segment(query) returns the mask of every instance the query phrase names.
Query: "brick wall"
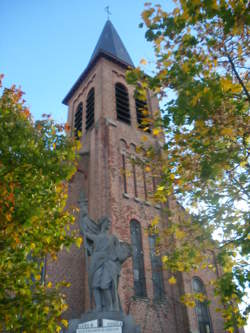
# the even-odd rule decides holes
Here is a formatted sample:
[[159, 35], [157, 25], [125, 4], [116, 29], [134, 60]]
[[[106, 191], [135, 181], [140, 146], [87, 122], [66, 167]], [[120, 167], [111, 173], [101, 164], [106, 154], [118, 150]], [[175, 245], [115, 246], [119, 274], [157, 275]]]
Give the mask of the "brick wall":
[[[68, 205], [77, 205], [80, 190], [84, 190], [85, 194], [88, 199], [89, 216], [93, 219], [97, 219], [104, 215], [110, 216], [112, 223], [112, 233], [122, 240], [130, 243], [130, 222], [133, 218], [141, 224], [144, 261], [146, 280], [147, 297], [143, 298], [134, 297], [132, 258], [128, 259], [123, 266], [119, 286], [119, 293], [124, 311], [133, 315], [137, 323], [141, 325], [143, 333], [159, 332], [174, 333], [197, 332], [197, 319], [194, 309], [187, 309], [180, 303], [179, 298], [183, 292], [190, 292], [192, 274], [178, 275], [176, 285], [169, 285], [168, 280], [169, 276], [168, 272], [163, 272], [164, 280], [165, 298], [160, 301], [154, 301], [153, 294], [152, 272], [148, 236], [146, 231], [153, 218], [157, 215], [161, 216], [160, 228], [166, 226], [167, 217], [160, 209], [150, 202], [149, 193], [153, 189], [152, 177], [146, 175], [148, 196], [146, 199], [142, 171], [137, 165], [135, 169], [137, 182], [137, 197], [135, 191], [133, 169], [129, 156], [135, 153], [135, 147], [140, 143], [142, 134], [147, 136], [149, 143], [155, 144], [157, 142], [150, 135], [137, 129], [136, 113], [133, 87], [127, 85], [125, 79], [125, 70], [117, 64], [113, 63], [106, 59], [101, 58], [88, 74], [69, 102], [68, 122], [73, 128], [74, 113], [79, 103], [83, 102], [83, 134], [81, 139], [82, 147], [80, 152], [79, 169], [70, 184]], [[71, 252], [61, 252], [57, 262], [48, 261], [47, 270], [49, 278], [54, 281], [64, 279], [71, 282], [71, 287], [66, 291], [69, 308], [66, 315], [67, 318], [75, 318], [89, 309], [89, 301], [87, 279], [87, 274], [83, 249], [72, 247]], [[131, 118], [131, 126], [116, 120], [115, 85], [118, 81], [128, 87]], [[93, 86], [95, 90], [95, 123], [93, 128], [85, 132], [85, 103], [88, 92]], [[223, 321], [215, 310], [218, 304], [216, 300], [212, 299], [209, 309], [213, 324], [213, 333], [223, 333]], [[215, 273], [203, 271], [197, 274], [205, 283], [208, 296], [212, 295], [211, 287], [208, 283]], [[122, 171], [122, 154], [125, 154], [126, 168], [127, 193], [124, 193], [124, 175]], [[150, 109], [158, 111], [157, 100], [153, 97], [150, 101]], [[178, 211], [177, 205], [173, 203], [171, 209]], [[78, 228], [77, 222], [73, 228]]]

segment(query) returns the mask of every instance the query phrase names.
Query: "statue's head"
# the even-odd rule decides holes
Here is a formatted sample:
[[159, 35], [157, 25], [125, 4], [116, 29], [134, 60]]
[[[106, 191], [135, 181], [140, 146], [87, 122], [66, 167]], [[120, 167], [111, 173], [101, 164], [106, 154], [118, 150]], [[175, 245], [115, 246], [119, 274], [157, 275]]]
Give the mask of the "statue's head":
[[103, 216], [105, 217], [101, 217], [99, 220], [99, 223], [102, 231], [107, 231], [109, 228], [111, 224], [111, 223], [110, 219], [106, 216]]

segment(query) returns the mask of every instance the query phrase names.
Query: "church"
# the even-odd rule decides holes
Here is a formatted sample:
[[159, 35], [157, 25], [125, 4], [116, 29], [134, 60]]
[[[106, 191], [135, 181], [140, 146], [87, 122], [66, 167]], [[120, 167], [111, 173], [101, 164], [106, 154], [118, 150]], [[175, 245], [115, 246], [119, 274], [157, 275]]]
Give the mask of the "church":
[[[111, 221], [111, 233], [119, 239], [132, 245], [132, 256], [123, 264], [119, 284], [119, 294], [123, 311], [133, 317], [143, 333], [225, 333], [223, 320], [215, 310], [218, 306], [217, 300], [212, 297], [213, 293], [209, 281], [216, 278], [217, 270], [201, 271], [194, 274], [178, 273], [176, 284], [169, 284], [170, 274], [162, 268], [161, 256], [156, 251], [155, 236], [146, 232], [155, 216], [160, 216], [159, 229], [167, 227], [167, 216], [160, 205], [152, 204], [149, 198], [156, 185], [155, 179], [144, 172], [139, 166], [131, 162], [131, 157], [136, 156], [136, 148], [141, 142], [141, 136], [146, 134], [148, 142], [161, 145], [150, 132], [142, 131], [142, 110], [145, 106], [151, 114], [159, 109], [157, 98], [148, 92], [145, 104], [134, 97], [134, 88], [126, 83], [125, 74], [128, 68], [135, 67], [132, 60], [119, 35], [110, 20], [107, 20], [88, 64], [62, 102], [68, 106], [68, 123], [72, 131], [71, 135], [78, 137], [82, 144], [77, 171], [69, 185], [69, 195], [68, 206], [78, 206], [80, 193], [83, 191], [88, 203], [88, 214], [95, 222], [103, 216], [108, 216]], [[87, 259], [83, 248], [72, 247], [70, 252], [61, 252], [57, 262], [47, 261], [46, 273], [53, 282], [65, 280], [72, 284], [66, 290], [68, 309], [65, 316], [68, 320], [79, 317], [91, 308], [88, 288]], [[187, 308], [180, 301], [180, 295], [193, 292], [205, 293], [211, 300], [210, 304], [197, 302], [195, 308]], [[182, 208], [173, 200], [169, 200], [169, 209], [175, 212], [176, 219]], [[78, 220], [73, 227], [79, 229]]]

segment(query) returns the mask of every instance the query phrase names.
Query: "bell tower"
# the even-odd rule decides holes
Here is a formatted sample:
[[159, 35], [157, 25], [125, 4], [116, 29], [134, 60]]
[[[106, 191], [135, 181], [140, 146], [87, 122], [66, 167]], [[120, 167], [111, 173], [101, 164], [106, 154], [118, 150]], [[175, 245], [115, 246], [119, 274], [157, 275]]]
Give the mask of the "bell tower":
[[[82, 145], [80, 152], [78, 170], [69, 186], [69, 205], [77, 205], [82, 190], [88, 201], [88, 215], [95, 220], [103, 216], [109, 216], [112, 222], [111, 232], [119, 239], [132, 244], [134, 255], [124, 263], [119, 284], [119, 293], [124, 313], [132, 315], [140, 326], [143, 333], [159, 332], [180, 333], [199, 332], [199, 326], [201, 333], [223, 333], [223, 323], [214, 312], [215, 303], [203, 310], [206, 324], [201, 324], [194, 309], [188, 310], [180, 303], [179, 298], [184, 291], [189, 292], [192, 288], [192, 276], [178, 275], [176, 285], [168, 284], [169, 274], [162, 270], [160, 257], [156, 250], [155, 238], [146, 232], [155, 216], [160, 216], [160, 228], [167, 227], [167, 219], [160, 207], [151, 203], [149, 198], [156, 185], [154, 177], [132, 162], [136, 155], [136, 148], [141, 142], [142, 136], [146, 136], [149, 143], [157, 144], [156, 140], [149, 131], [142, 131], [143, 109], [147, 109], [149, 113], [158, 111], [158, 100], [148, 92], [146, 103], [135, 99], [133, 87], [128, 85], [125, 79], [125, 74], [128, 68], [135, 67], [122, 41], [110, 20], [107, 21], [87, 66], [62, 102], [68, 106], [68, 123], [71, 129], [71, 135], [77, 137]], [[72, 285], [65, 291], [69, 308], [66, 314], [67, 319], [77, 318], [90, 308], [88, 290], [86, 260], [83, 249], [72, 248], [69, 252], [62, 252], [57, 263], [47, 262], [47, 273], [55, 280], [68, 280]], [[178, 213], [179, 207], [176, 202], [171, 202], [170, 208]], [[203, 274], [205, 281], [211, 278]], [[73, 227], [79, 229], [77, 221]], [[213, 315], [217, 320], [212, 323]], [[197, 277], [196, 284], [201, 281]]]
[[128, 131], [132, 129], [133, 116], [129, 104], [127, 106], [127, 112], [121, 105], [121, 111], [119, 115], [121, 122], [117, 120], [116, 111], [116, 96], [115, 85], [118, 84], [125, 88], [127, 95], [127, 104], [129, 101], [129, 93], [132, 98], [132, 91], [126, 88], [125, 73], [128, 67], [134, 67], [133, 63], [118, 34], [109, 19], [105, 25], [87, 67], [76, 82], [63, 101], [63, 103], [69, 105], [68, 118], [68, 122], [72, 130], [72, 135], [77, 135], [77, 132], [80, 128], [81, 134], [80, 140], [83, 147], [80, 154], [84, 155], [88, 155], [89, 163], [87, 168], [88, 186], [84, 189], [88, 198], [90, 215], [94, 218], [98, 218], [103, 215], [107, 215], [112, 216], [111, 202], [111, 198], [113, 194], [112, 189], [114, 184], [113, 179], [119, 172], [113, 164], [116, 157], [116, 140], [119, 140], [116, 133], [120, 131]]

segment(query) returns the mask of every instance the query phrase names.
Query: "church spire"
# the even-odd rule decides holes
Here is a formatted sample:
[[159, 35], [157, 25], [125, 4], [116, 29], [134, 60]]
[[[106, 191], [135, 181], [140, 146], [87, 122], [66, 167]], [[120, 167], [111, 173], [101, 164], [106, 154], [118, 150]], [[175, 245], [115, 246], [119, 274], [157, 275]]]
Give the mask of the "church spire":
[[117, 61], [122, 63], [122, 64], [134, 67], [134, 65], [122, 41], [113, 25], [110, 20], [107, 20], [107, 21], [100, 36], [96, 46], [90, 60], [90, 63], [100, 54], [102, 53], [108, 56], [113, 58]]
[[121, 65], [127, 67], [134, 67], [133, 62], [116, 30], [110, 20], [109, 18], [105, 25], [93, 52], [88, 65], [84, 72], [81, 75], [66, 96], [63, 101], [64, 104], [67, 105], [69, 100], [72, 96], [83, 80], [89, 71], [96, 62], [100, 57], [104, 57]]

